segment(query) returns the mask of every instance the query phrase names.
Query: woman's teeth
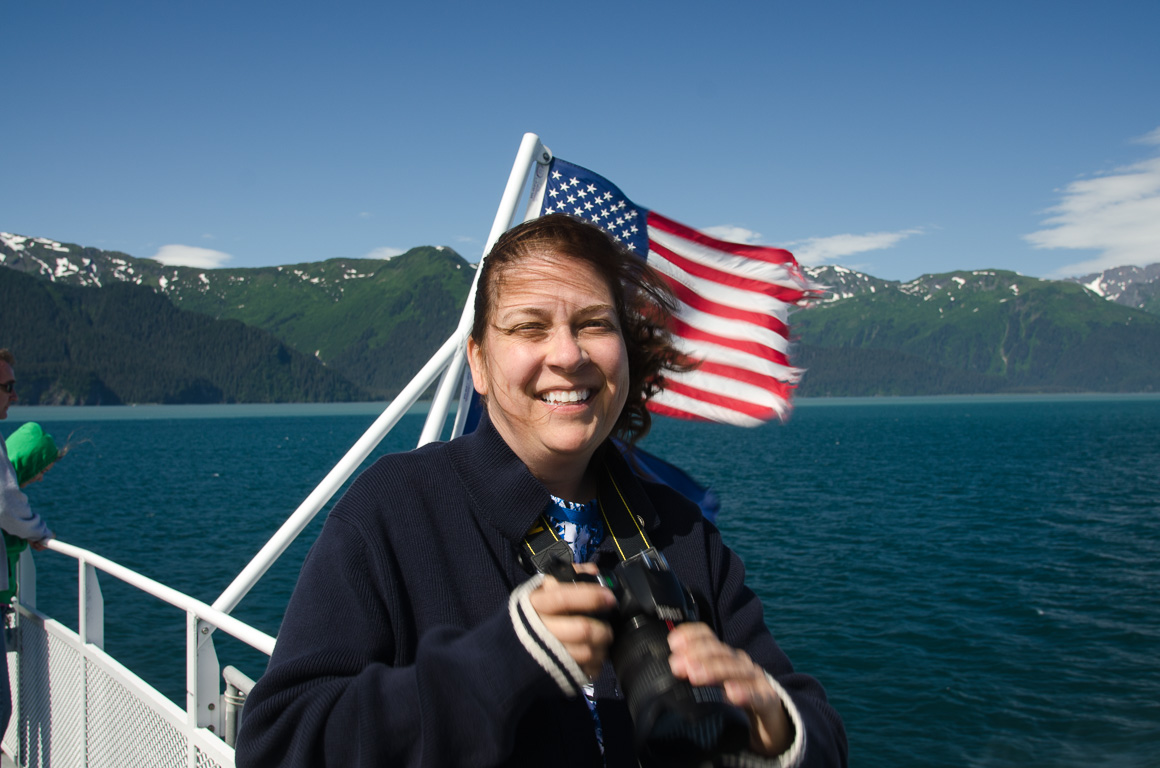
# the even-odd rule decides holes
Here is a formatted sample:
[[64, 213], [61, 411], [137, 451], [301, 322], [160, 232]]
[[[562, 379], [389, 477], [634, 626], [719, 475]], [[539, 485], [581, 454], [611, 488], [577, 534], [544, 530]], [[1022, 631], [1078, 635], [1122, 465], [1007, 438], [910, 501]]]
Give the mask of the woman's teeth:
[[583, 390], [557, 391], [548, 392], [541, 396], [541, 399], [548, 404], [560, 404], [581, 402], [587, 400], [590, 395], [590, 390]]

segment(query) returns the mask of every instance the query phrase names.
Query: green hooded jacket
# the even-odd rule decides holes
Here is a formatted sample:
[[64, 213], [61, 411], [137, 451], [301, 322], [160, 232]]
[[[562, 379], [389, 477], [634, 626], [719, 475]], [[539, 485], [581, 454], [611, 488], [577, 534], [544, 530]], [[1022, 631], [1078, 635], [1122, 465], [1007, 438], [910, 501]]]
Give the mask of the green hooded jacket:
[[[40, 425], [29, 421], [13, 432], [5, 441], [7, 452], [15, 470], [18, 484], [22, 486], [54, 463], [61, 455], [51, 435], [47, 434]], [[17, 589], [16, 574], [16, 566], [20, 553], [29, 546], [27, 541], [4, 532], [4, 542], [7, 550], [8, 574], [8, 588], [0, 592], [0, 605], [6, 605], [10, 603]]]

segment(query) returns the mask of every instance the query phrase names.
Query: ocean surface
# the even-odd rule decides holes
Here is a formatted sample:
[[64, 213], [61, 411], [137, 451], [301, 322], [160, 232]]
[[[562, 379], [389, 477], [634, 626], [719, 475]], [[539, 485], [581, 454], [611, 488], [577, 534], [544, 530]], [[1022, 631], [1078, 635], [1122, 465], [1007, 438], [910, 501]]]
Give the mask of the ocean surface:
[[[846, 722], [855, 766], [1160, 766], [1160, 396], [801, 400], [790, 422], [750, 430], [660, 419], [643, 447], [687, 469], [721, 496], [723, 536], [747, 563], [749, 583], [764, 599], [767, 623], [798, 669], [818, 677]], [[211, 603], [374, 420], [382, 405], [300, 406], [175, 406], [74, 409], [14, 407], [0, 431], [6, 435], [23, 421], [37, 420], [71, 451], [28, 496], [60, 537]], [[107, 649], [177, 702], [184, 702], [184, 614], [103, 576]], [[323, 523], [321, 514], [234, 612], [239, 617], [274, 635], [303, 556]], [[76, 629], [76, 563], [56, 553], [37, 553], [39, 607]], [[257, 678], [265, 657], [218, 632], [218, 657]], [[413, 448], [424, 417], [407, 415], [378, 452]]]

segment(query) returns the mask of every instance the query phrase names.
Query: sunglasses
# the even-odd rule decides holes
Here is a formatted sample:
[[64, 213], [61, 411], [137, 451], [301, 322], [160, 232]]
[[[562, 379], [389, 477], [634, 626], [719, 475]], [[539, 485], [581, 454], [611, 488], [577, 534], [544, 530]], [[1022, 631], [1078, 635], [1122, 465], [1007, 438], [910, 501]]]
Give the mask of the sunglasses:
[[15, 379], [6, 383], [0, 384], [0, 389], [9, 394], [13, 392], [15, 385]]

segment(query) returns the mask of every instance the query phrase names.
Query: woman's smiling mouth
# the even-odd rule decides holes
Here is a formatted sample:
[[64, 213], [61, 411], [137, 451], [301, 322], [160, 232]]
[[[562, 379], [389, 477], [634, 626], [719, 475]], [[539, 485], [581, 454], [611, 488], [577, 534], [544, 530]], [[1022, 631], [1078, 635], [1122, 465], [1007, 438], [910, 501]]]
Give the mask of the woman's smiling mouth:
[[579, 390], [554, 390], [544, 393], [539, 397], [542, 401], [551, 405], [556, 405], [571, 404], [583, 402], [589, 399], [591, 395], [591, 389], [583, 389]]

